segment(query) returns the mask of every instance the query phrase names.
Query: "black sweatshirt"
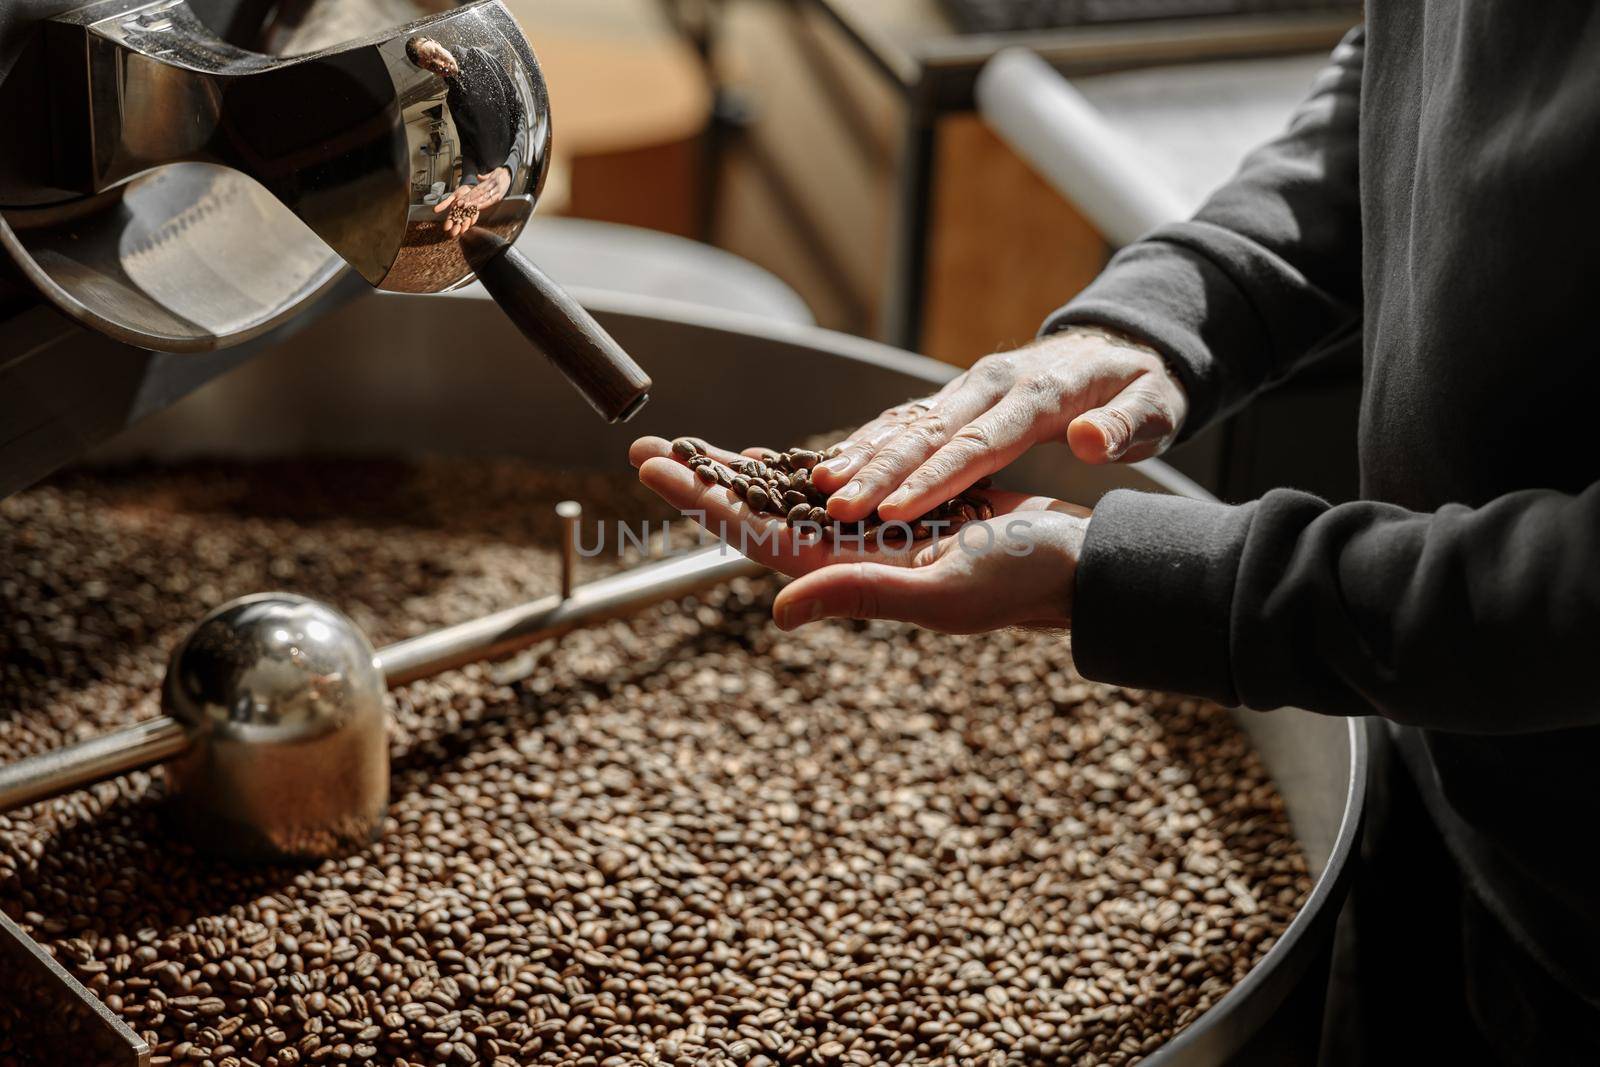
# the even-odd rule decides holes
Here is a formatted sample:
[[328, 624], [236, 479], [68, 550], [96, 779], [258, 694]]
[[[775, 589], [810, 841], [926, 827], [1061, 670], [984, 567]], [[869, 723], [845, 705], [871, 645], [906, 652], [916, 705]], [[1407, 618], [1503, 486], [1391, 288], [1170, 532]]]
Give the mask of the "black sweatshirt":
[[508, 167], [514, 182], [526, 151], [524, 111], [521, 99], [502, 64], [483, 48], [465, 47], [455, 53], [459, 74], [447, 79], [447, 103], [461, 142], [463, 184], [476, 184], [478, 174], [486, 174], [501, 166]]
[[[1194, 431], [1360, 330], [1365, 352], [1360, 444], [1363, 501], [1336, 506], [1288, 489], [1237, 507], [1125, 492], [1108, 495], [1091, 519], [1076, 584], [1074, 657], [1086, 676], [1120, 684], [1183, 691], [1263, 710], [1285, 706], [1389, 719], [1434, 819], [1495, 931], [1467, 931], [1470, 1000], [1481, 1026], [1507, 1059], [1600, 1057], [1600, 891], [1594, 845], [1600, 818], [1600, 444], [1594, 406], [1600, 396], [1600, 6], [1588, 0], [1368, 0], [1366, 26], [1345, 38], [1283, 136], [1254, 153], [1191, 221], [1164, 227], [1118, 254], [1102, 277], [1047, 324], [1097, 323], [1125, 330], [1162, 350], [1188, 389]], [[1486, 943], [1504, 949], [1494, 960], [1472, 956]]]

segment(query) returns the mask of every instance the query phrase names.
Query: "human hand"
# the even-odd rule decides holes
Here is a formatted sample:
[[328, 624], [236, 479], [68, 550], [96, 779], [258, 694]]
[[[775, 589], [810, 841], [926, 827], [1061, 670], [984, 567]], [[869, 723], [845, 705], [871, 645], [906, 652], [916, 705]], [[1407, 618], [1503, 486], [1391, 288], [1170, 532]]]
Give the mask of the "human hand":
[[980, 633], [1012, 626], [1065, 629], [1070, 626], [1077, 563], [1090, 515], [1084, 508], [1034, 496], [1017, 502], [996, 519], [966, 524], [955, 534], [918, 549], [907, 564], [861, 561], [828, 565], [805, 574], [779, 592], [772, 611], [781, 629], [788, 630], [825, 618], [891, 619], [950, 634]]
[[[787, 630], [824, 617], [892, 618], [952, 633], [978, 632], [1011, 625], [1064, 626], [1069, 622], [1077, 552], [1089, 511], [1051, 498], [990, 490], [979, 494], [993, 506], [994, 518], [946, 531], [932, 541], [884, 544], [871, 539], [817, 537], [814, 529], [792, 528], [778, 517], [755, 513], [728, 488], [702, 483], [685, 465], [672, 458], [668, 441], [648, 436], [633, 443], [629, 460], [639, 469], [641, 481], [681, 511], [697, 516], [705, 528], [759, 562], [799, 580], [781, 592], [773, 608], [778, 624]], [[708, 454], [730, 466], [741, 456], [711, 447]]]
[[480, 211], [485, 210], [504, 199], [509, 190], [512, 178], [510, 170], [504, 166], [500, 166], [488, 173], [478, 175], [478, 183], [472, 187], [469, 195], [471, 205]]
[[434, 213], [448, 212], [443, 223], [444, 234], [449, 237], [459, 237], [475, 225], [479, 215], [478, 209], [474, 206], [470, 186], [460, 186], [434, 206]]
[[911, 518], [1008, 465], [1036, 443], [1064, 438], [1079, 459], [1091, 463], [1140, 460], [1164, 452], [1180, 430], [1189, 408], [1185, 391], [1156, 350], [1118, 334], [1092, 327], [1073, 327], [1021, 349], [984, 358], [931, 397], [891, 409], [851, 434], [838, 457], [815, 468], [812, 477], [817, 487], [832, 494], [828, 510], [835, 519], [854, 521], [876, 509], [887, 520]]

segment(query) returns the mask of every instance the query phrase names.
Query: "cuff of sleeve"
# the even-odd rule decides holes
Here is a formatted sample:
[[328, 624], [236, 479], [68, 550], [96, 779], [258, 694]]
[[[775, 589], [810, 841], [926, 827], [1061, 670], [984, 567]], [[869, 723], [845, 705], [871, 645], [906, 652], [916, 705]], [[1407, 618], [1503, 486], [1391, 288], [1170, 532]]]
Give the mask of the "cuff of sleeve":
[[1093, 512], [1077, 569], [1072, 638], [1075, 664], [1084, 677], [1111, 684], [1192, 694], [1230, 705], [1239, 703], [1231, 662], [1230, 622], [1237, 569], [1255, 506], [1236, 506], [1119, 489], [1103, 498]]
[[[1165, 357], [1188, 394], [1190, 411], [1179, 440], [1190, 438], [1248, 392], [1248, 387], [1230, 367], [1247, 368], [1255, 363], [1263, 343], [1256, 314], [1232, 280], [1203, 250], [1206, 227], [1196, 222], [1171, 225], [1118, 253], [1104, 272], [1077, 297], [1047, 319], [1040, 333], [1049, 334], [1073, 325], [1099, 325], [1143, 339]], [[1229, 352], [1231, 364], [1220, 363], [1211, 353]]]

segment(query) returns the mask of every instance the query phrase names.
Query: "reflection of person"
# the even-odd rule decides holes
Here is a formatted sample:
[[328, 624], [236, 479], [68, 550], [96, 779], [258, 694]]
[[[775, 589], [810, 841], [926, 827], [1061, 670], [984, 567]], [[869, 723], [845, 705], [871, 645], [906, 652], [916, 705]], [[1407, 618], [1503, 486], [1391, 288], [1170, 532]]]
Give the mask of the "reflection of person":
[[[1585, 410], [1600, 388], [1591, 291], [1600, 248], [1600, 5], [1366, 0], [1364, 25], [1344, 39], [1285, 133], [1253, 154], [1192, 220], [1165, 226], [1119, 253], [1101, 277], [1048, 322], [1042, 342], [984, 360], [935, 395], [887, 413], [851, 435], [841, 457], [812, 472], [836, 519], [912, 517], [1045, 442], [1065, 442], [1084, 463], [1131, 461], [1153, 456], [1320, 356], [1362, 344], [1365, 377], [1359, 437], [1363, 500], [1336, 505], [1284, 488], [1240, 506], [1129, 492], [1110, 493], [1087, 518], [1053, 511], [1036, 515], [1037, 551], [1011, 557], [975, 536], [922, 559], [835, 562], [820, 554], [763, 556], [799, 578], [779, 593], [773, 612], [785, 628], [828, 617], [887, 617], [958, 631], [1040, 622], [1072, 627], [1076, 667], [1097, 681], [1191, 693], [1261, 709], [1295, 705], [1332, 715], [1381, 716], [1361, 872], [1342, 923], [1326, 1041], [1331, 1063], [1600, 1063], [1600, 910], [1590, 845], [1600, 806], [1600, 702], [1594, 674], [1600, 631], [1600, 435]], [[758, 522], [720, 487], [702, 485], [650, 438], [634, 445], [643, 480], [678, 505], [705, 509], [712, 524]]]
[[458, 205], [470, 209], [463, 218], [458, 210], [446, 218], [445, 230], [456, 237], [472, 225], [478, 213], [505, 197], [526, 155], [528, 145], [525, 114], [521, 97], [502, 64], [486, 49], [465, 46], [453, 52], [432, 38], [417, 36], [407, 41], [407, 57], [417, 66], [441, 77], [447, 85], [447, 104], [461, 144], [463, 183], [435, 207], [435, 213], [443, 213]]

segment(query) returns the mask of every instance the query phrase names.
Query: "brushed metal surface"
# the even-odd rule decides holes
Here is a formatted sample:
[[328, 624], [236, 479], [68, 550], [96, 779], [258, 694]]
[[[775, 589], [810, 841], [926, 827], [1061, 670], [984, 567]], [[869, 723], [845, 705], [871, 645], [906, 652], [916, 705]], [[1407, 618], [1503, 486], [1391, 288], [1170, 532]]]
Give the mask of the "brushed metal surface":
[[89, 1067], [147, 1067], [150, 1061], [150, 1047], [7, 916], [0, 912], [0, 1062], [10, 1067], [55, 1067], [67, 1063]]

